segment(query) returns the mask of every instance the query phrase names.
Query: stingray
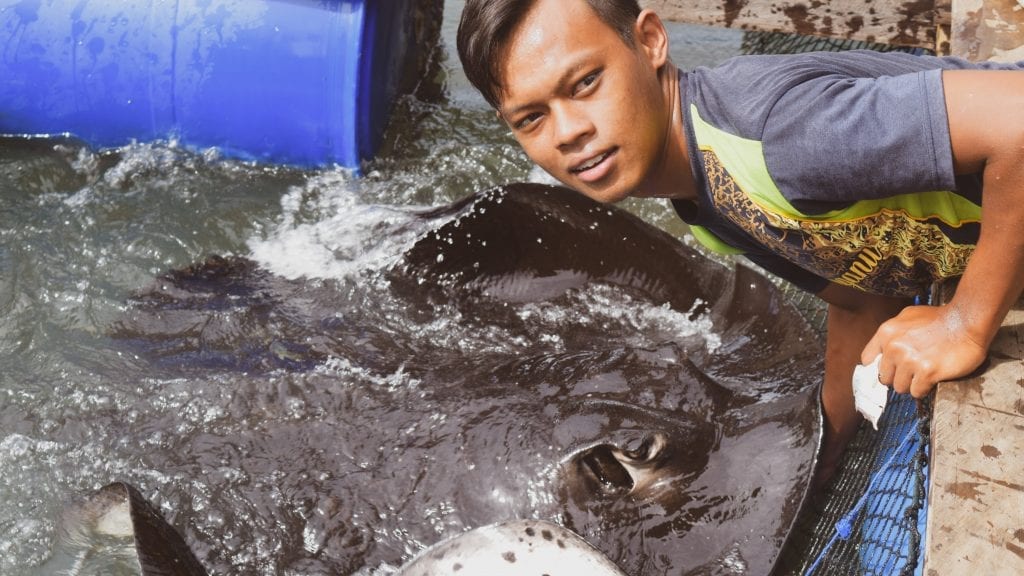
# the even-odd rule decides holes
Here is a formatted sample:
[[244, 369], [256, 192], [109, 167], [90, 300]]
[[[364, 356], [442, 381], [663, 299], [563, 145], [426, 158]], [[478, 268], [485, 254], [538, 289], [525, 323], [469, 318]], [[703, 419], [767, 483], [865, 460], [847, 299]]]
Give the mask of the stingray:
[[[819, 337], [769, 280], [746, 267], [721, 265], [620, 208], [598, 204], [564, 188], [514, 183], [433, 210], [415, 211], [377, 233], [411, 239], [390, 264], [343, 279], [286, 278], [247, 258], [218, 256], [165, 274], [132, 297], [125, 315], [110, 330], [115, 346], [138, 355], [152, 373], [179, 375], [241, 374], [225, 409], [242, 423], [181, 441], [165, 454], [145, 455], [152, 469], [203, 470], [204, 454], [220, 444], [245, 448], [217, 452], [248, 478], [271, 473], [277, 494], [302, 494], [318, 512], [299, 519], [285, 512], [293, 503], [269, 498], [251, 511], [275, 531], [320, 534], [313, 546], [294, 535], [281, 535], [282, 564], [347, 573], [408, 562], [417, 552], [474, 529], [526, 520], [546, 522], [575, 533], [627, 574], [765, 574], [771, 571], [806, 496], [820, 443], [821, 419], [817, 394], [821, 370]], [[317, 407], [305, 420], [251, 412], [262, 404], [234, 405], [260, 395], [283, 374], [293, 374], [305, 405]], [[231, 569], [208, 530], [190, 530], [203, 537], [198, 556], [215, 572]], [[312, 483], [309, 467], [327, 471]], [[188, 510], [178, 510], [178, 522], [188, 522]]]
[[122, 482], [115, 482], [82, 497], [65, 508], [61, 516], [54, 550], [47, 562], [39, 568], [38, 574], [77, 576], [84, 574], [142, 574], [146, 576], [207, 576], [205, 570], [188, 547], [182, 537], [132, 485]]

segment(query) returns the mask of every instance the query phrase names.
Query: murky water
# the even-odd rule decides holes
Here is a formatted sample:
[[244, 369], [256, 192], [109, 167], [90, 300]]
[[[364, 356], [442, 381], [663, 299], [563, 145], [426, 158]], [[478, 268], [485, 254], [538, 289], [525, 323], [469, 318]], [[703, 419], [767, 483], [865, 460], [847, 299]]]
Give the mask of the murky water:
[[[404, 99], [381, 156], [358, 179], [341, 170], [306, 171], [225, 160], [213, 152], [184, 151], [172, 143], [140, 144], [113, 151], [95, 151], [73, 141], [0, 139], [0, 575], [34, 575], [51, 553], [61, 509], [74, 498], [116, 479], [133, 482], [192, 543], [200, 559], [215, 573], [276, 574], [365, 573], [385, 569], [447, 531], [472, 524], [470, 504], [443, 499], [407, 503], [418, 482], [444, 482], [437, 474], [378, 483], [388, 505], [372, 507], [340, 485], [372, 470], [381, 459], [425, 458], [427, 445], [467, 431], [445, 427], [452, 402], [442, 402], [418, 387], [431, 353], [454, 348], [466, 357], [525, 357], [559, 366], [571, 351], [562, 328], [571, 319], [634, 335], [621, 351], [649, 350], [641, 362], [655, 371], [670, 371], [668, 340], [690, 338], [698, 348], [713, 350], [719, 341], [704, 319], [666, 310], [604, 286], [556, 304], [524, 304], [514, 315], [530, 321], [527, 332], [477, 323], [453, 306], [427, 318], [404, 310], [406, 303], [386, 297], [381, 274], [424, 232], [412, 224], [418, 211], [509, 181], [542, 180], [458, 72], [452, 41], [459, 3], [448, 2], [444, 34], [448, 59], [442, 67], [448, 97], [438, 104]], [[166, 271], [196, 263], [213, 254], [245, 256], [282, 278], [306, 277], [313, 290], [328, 284], [337, 298], [336, 325], [375, 326], [376, 330], [348, 336], [361, 350], [289, 371], [288, 360], [304, 361], [309, 342], [263, 342], [280, 365], [230, 366], [235, 349], [218, 369], [190, 370], [185, 355], [168, 352], [164, 364], [116, 338], [116, 328], [132, 310], [132, 297]], [[739, 52], [738, 33], [673, 27], [674, 57], [684, 67], [714, 63]], [[395, 408], [425, 402], [431, 418], [394, 431], [385, 443], [340, 443], [332, 438], [339, 427], [366, 426]], [[489, 502], [506, 502], [509, 516], [549, 507], [550, 488], [541, 481], [506, 478], [488, 489]], [[627, 201], [626, 207], [677, 235], [682, 229], [662, 203]], [[408, 514], [406, 504], [423, 514], [399, 533], [373, 534], [360, 528], [386, 516]], [[371, 353], [390, 334], [409, 360]], [[500, 450], [511, 452], [536, 444], [513, 436]], [[535, 467], [549, 465], [551, 454], [525, 454]], [[610, 359], [599, 354], [580, 364], [595, 370]], [[224, 335], [225, 347], [254, 336]], [[218, 359], [207, 356], [196, 361], [207, 368]], [[510, 424], [507, 429], [524, 435], [532, 432]]]

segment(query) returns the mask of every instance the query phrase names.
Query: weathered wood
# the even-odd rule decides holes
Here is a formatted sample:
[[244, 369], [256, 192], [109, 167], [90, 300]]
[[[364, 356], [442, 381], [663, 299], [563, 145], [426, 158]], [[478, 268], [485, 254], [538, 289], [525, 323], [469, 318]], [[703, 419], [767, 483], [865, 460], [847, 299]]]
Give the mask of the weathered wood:
[[934, 51], [940, 55], [949, 55], [951, 52], [951, 31], [953, 18], [952, 13], [952, 6], [953, 0], [935, 0], [936, 36]]
[[[928, 520], [925, 537], [924, 575], [933, 576], [968, 574], [1024, 575], [1024, 458], [1024, 348], [1024, 298], [1009, 313], [990, 349], [989, 364], [979, 376], [955, 382], [941, 383], [936, 388], [932, 425]], [[952, 9], [950, 53], [974, 61], [1024, 61], [1024, 0], [955, 0]], [[950, 281], [935, 294], [939, 303], [951, 301], [957, 284]]]
[[948, 23], [949, 0], [836, 0], [827, 2], [820, 0], [723, 0], [716, 2], [701, 0], [642, 0], [641, 5], [654, 9], [659, 15], [668, 20], [750, 30], [794, 33], [935, 49], [937, 27]]
[[1024, 573], [1024, 419], [1024, 303], [1020, 302], [1009, 314], [990, 350], [990, 363], [980, 376], [956, 382], [942, 383], [937, 387], [933, 412], [928, 516], [924, 574], [930, 576], [970, 574], [1016, 575]]
[[951, 50], [952, 54], [974, 61], [992, 60], [1005, 62], [1024, 60], [1024, 0], [956, 0], [953, 4]]

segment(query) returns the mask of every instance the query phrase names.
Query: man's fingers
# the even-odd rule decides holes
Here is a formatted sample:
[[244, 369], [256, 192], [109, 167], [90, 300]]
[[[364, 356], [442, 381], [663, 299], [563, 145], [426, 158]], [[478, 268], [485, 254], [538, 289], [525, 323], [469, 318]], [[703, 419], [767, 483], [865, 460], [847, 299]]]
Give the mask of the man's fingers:
[[893, 384], [896, 371], [896, 366], [892, 359], [883, 355], [880, 360], [878, 368], [878, 378], [880, 383], [890, 387]]
[[915, 376], [910, 388], [910, 392], [913, 397], [918, 399], [923, 398], [928, 395], [937, 382], [933, 379], [919, 376]]
[[865, 346], [862, 351], [860, 358], [860, 363], [865, 366], [873, 362], [882, 352], [882, 345], [879, 334], [877, 331]]
[[884, 364], [884, 355], [891, 348], [892, 340], [902, 335], [903, 333], [896, 322], [900, 318], [898, 316], [880, 324], [875, 333], [865, 346], [861, 354], [861, 363], [865, 365], [873, 361], [878, 355], [882, 354]]
[[917, 399], [926, 396], [938, 381], [938, 373], [933, 362], [897, 345], [892, 345], [882, 357], [879, 366], [879, 382], [893, 388], [895, 392], [902, 394], [909, 393]]
[[892, 387], [897, 393], [904, 394], [908, 393], [911, 389], [916, 373], [916, 367], [914, 363], [909, 361], [905, 361], [896, 367], [894, 376], [892, 382]]

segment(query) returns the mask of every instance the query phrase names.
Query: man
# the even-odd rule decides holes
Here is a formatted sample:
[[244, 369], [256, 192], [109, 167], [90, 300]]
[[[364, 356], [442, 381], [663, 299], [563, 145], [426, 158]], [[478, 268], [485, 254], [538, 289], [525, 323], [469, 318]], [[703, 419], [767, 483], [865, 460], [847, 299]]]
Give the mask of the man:
[[[963, 377], [982, 364], [993, 336], [1024, 286], [1024, 79], [1020, 66], [976, 66], [964, 61], [898, 54], [854, 53], [738, 57], [717, 68], [681, 73], [670, 63], [666, 31], [657, 15], [629, 0], [467, 0], [458, 34], [458, 50], [469, 80], [484, 94], [531, 159], [563, 183], [601, 202], [616, 202], [629, 196], [669, 198], [703, 244], [723, 251], [740, 253], [829, 303], [823, 402], [827, 422], [820, 480], [829, 476], [858, 425], [850, 384], [853, 367], [880, 356], [879, 379], [899, 392], [923, 397], [940, 381]], [[934, 281], [962, 275], [955, 298], [946, 306], [906, 306]]]

